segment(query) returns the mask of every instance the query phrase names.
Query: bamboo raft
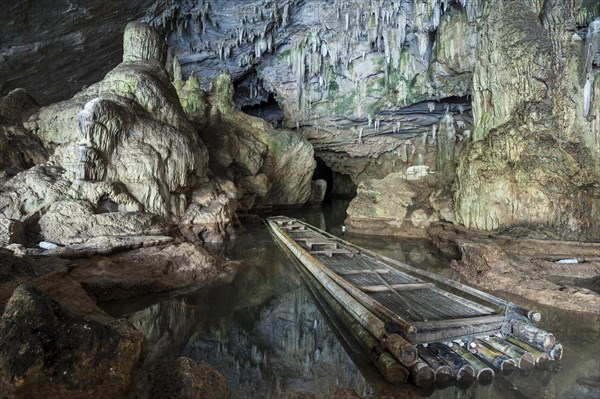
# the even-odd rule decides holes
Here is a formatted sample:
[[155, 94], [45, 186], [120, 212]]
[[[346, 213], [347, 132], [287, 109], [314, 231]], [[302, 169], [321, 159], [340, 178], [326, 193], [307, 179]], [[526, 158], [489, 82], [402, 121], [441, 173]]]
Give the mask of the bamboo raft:
[[562, 357], [562, 346], [551, 333], [535, 327], [532, 323], [540, 320], [540, 314], [460, 283], [383, 256], [359, 247], [296, 219], [280, 216], [267, 218], [267, 223], [274, 239], [285, 251], [296, 266], [317, 299], [334, 311], [345, 327], [361, 345], [384, 378], [393, 383], [406, 383], [409, 377], [418, 386], [453, 381], [469, 384], [475, 381], [489, 381], [498, 373], [509, 374], [516, 369], [529, 370], [535, 367], [545, 368]]

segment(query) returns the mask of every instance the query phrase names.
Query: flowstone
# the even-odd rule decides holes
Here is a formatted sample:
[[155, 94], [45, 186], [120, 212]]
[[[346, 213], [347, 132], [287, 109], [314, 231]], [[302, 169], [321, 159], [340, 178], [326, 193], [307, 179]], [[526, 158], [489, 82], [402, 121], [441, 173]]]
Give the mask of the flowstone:
[[208, 158], [206, 149], [184, 112], [164, 67], [166, 48], [163, 38], [151, 27], [138, 23], [129, 23], [125, 30], [123, 62], [114, 69], [101, 81], [84, 90], [72, 99], [41, 108], [23, 123], [53, 154], [49, 161], [17, 175], [7, 182], [0, 193], [0, 205], [6, 217], [31, 225], [39, 222], [41, 235], [47, 240], [68, 246], [95, 237], [114, 237], [164, 234], [167, 224], [178, 223], [188, 207], [186, 191], [207, 181]]

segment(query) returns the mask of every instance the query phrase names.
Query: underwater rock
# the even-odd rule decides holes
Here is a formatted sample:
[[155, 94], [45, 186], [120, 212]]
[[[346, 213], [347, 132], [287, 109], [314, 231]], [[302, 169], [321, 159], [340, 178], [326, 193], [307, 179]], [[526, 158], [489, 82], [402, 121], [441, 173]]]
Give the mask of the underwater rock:
[[167, 398], [177, 399], [194, 398], [219, 399], [227, 399], [232, 397], [224, 376], [204, 361], [197, 363], [189, 358], [181, 357], [173, 361], [169, 361], [158, 364], [151, 372], [154, 379], [154, 384], [149, 397], [158, 399]]

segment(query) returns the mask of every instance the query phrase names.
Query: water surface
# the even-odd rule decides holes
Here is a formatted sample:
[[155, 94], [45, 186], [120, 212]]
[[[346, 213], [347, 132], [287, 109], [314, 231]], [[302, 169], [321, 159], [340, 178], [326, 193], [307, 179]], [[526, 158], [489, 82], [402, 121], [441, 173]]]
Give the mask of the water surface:
[[[452, 385], [424, 391], [409, 385], [391, 385], [385, 382], [346, 331], [331, 328], [332, 322], [322, 311], [287, 258], [272, 241], [265, 225], [252, 224], [224, 250], [224, 255], [240, 262], [235, 273], [228, 280], [216, 282], [196, 292], [170, 298], [153, 298], [148, 302], [132, 301], [107, 308], [115, 315], [127, 314], [128, 319], [148, 337], [149, 345], [148, 363], [184, 356], [208, 362], [224, 374], [235, 398], [278, 398], [297, 391], [323, 396], [332, 394], [339, 388], [350, 388], [363, 398], [412, 398], [417, 397], [454, 398], [600, 398], [600, 327], [599, 318], [537, 306], [543, 313], [541, 328], [553, 331], [565, 347], [564, 357], [557, 371], [536, 371], [528, 375], [517, 373], [510, 376], [497, 378], [489, 385], [474, 384], [466, 389]], [[372, 238], [345, 236], [347, 240], [416, 266], [453, 278], [457, 277], [444, 259], [425, 241]], [[286, 213], [338, 235], [343, 235], [341, 228], [345, 214], [343, 207], [326, 207], [322, 209], [304, 209]]]

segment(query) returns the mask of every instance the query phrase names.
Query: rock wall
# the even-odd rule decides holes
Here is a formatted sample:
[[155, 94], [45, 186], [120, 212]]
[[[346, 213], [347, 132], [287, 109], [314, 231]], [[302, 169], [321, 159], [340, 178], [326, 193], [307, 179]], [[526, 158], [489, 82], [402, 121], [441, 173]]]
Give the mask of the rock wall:
[[0, 95], [4, 95], [15, 88], [24, 88], [43, 105], [70, 98], [85, 86], [97, 82], [121, 61], [123, 29], [127, 23], [143, 17], [154, 2], [150, 0], [117, 0], [105, 4], [90, 0], [78, 0], [74, 2], [58, 2], [50, 0], [5, 1], [0, 9], [0, 80]]
[[595, 60], [598, 51], [597, 44], [596, 22], [591, 23], [588, 29], [576, 32], [579, 1], [554, 2], [549, 0], [542, 8], [525, 2], [497, 0], [484, 18], [486, 23], [482, 28], [475, 69], [473, 106], [476, 123], [475, 140], [461, 153], [457, 175], [455, 196], [457, 221], [466, 227], [485, 230], [504, 229], [518, 226], [541, 230], [568, 239], [586, 239], [597, 240], [600, 235], [599, 213], [600, 195], [600, 148], [594, 118], [600, 104], [591, 99], [599, 64]]

